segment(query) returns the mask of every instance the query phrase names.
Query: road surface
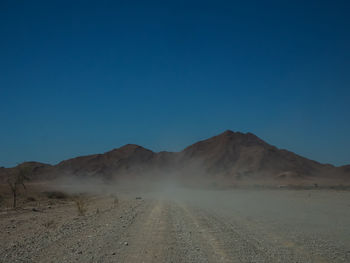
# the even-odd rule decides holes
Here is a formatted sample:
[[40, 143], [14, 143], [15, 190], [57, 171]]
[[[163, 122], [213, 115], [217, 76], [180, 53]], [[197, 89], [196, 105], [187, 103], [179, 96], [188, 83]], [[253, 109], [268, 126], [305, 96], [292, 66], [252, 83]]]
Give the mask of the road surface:
[[165, 195], [146, 195], [141, 199], [130, 197], [122, 198], [115, 208], [111, 198], [97, 198], [90, 201], [87, 216], [77, 216], [74, 205], [64, 205], [38, 212], [28, 211], [1, 214], [0, 262], [178, 262], [331, 262], [350, 262], [350, 193], [306, 191], [243, 191], [217, 193], [213, 192], [170, 192]]

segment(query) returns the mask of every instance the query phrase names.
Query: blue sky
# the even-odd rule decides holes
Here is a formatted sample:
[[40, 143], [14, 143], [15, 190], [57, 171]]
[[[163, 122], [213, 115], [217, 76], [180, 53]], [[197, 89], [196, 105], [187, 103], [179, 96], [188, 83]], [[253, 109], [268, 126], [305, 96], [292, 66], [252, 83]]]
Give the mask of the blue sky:
[[8, 1], [0, 0], [0, 166], [13, 166], [20, 162], [32, 160], [53, 163], [79, 155], [104, 152], [128, 143], [135, 143], [156, 151], [165, 150], [177, 151], [194, 142], [217, 134], [227, 129], [253, 133], [279, 148], [285, 148], [317, 161], [339, 165], [350, 163], [350, 23], [349, 1], [130, 1]]

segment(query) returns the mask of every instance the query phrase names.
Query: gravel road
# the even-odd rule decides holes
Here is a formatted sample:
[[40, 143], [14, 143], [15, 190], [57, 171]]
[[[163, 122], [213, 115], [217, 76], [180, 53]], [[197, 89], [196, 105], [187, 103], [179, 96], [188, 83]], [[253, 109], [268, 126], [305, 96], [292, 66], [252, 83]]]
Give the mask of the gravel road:
[[144, 194], [142, 199], [126, 196], [120, 199], [118, 207], [114, 207], [112, 198], [102, 197], [89, 200], [88, 213], [84, 216], [77, 216], [74, 204], [65, 204], [38, 212], [28, 211], [9, 212], [0, 214], [1, 233], [0, 242], [0, 262], [221, 262], [350, 262], [350, 225], [347, 221], [350, 217], [350, 192], [312, 191], [237, 191], [207, 191], [171, 191], [155, 194]]

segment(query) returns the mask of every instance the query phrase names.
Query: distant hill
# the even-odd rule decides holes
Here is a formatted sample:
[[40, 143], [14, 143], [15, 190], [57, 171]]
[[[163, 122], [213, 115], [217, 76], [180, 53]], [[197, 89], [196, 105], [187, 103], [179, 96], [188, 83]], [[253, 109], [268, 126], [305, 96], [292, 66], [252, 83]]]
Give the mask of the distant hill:
[[[146, 178], [153, 175], [163, 177], [179, 178], [183, 180], [192, 180], [192, 183], [210, 182], [233, 185], [237, 183], [259, 181], [279, 184], [288, 183], [296, 183], [321, 181], [334, 182], [348, 182], [350, 178], [350, 165], [338, 167], [313, 161], [286, 150], [279, 149], [267, 143], [252, 133], [233, 132], [228, 130], [223, 133], [208, 139], [192, 144], [180, 152], [162, 152], [156, 153], [137, 145], [129, 144], [105, 153], [78, 157], [63, 161], [53, 166], [35, 162], [28, 162], [20, 165], [30, 166], [33, 171], [32, 175], [33, 179], [48, 179], [63, 176], [96, 176], [108, 180], [121, 177], [140, 176]], [[0, 177], [15, 171], [18, 167], [13, 168], [0, 168]]]
[[209, 173], [229, 175], [240, 178], [249, 177], [278, 177], [293, 176], [297, 177], [310, 176], [322, 176], [327, 175], [335, 171], [335, 167], [330, 165], [321, 164], [298, 155], [286, 150], [282, 150], [270, 145], [251, 133], [245, 133], [227, 131], [219, 135], [203, 141], [198, 142], [184, 149], [182, 153], [184, 162], [195, 159], [201, 160]]
[[119, 148], [102, 154], [98, 154], [79, 157], [63, 161], [55, 166], [56, 172], [61, 173], [85, 176], [93, 175], [103, 176], [108, 179], [119, 174], [141, 173], [145, 168], [150, 166], [154, 159], [156, 153], [137, 145], [129, 144]]
[[6, 182], [7, 178], [8, 178], [15, 175], [20, 169], [24, 167], [29, 168], [31, 180], [41, 180], [43, 177], [48, 178], [52, 177], [52, 171], [54, 170], [54, 166], [47, 164], [31, 161], [33, 162], [24, 162], [20, 164], [15, 167], [9, 168], [0, 167], [0, 182]]

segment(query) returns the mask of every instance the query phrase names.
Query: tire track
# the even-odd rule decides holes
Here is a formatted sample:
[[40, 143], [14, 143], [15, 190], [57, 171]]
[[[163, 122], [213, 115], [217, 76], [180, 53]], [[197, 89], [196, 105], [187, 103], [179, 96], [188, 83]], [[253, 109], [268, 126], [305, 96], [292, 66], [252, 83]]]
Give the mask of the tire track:
[[169, 204], [162, 201], [149, 201], [144, 201], [149, 204], [147, 209], [141, 218], [140, 216], [137, 221], [132, 225], [134, 226], [124, 233], [123, 237], [126, 242], [128, 242], [127, 246], [123, 245], [123, 246], [118, 253], [118, 262], [175, 262], [173, 253], [175, 249], [174, 240], [171, 229], [171, 223], [169, 209]]
[[229, 258], [237, 258], [241, 262], [312, 262], [319, 263], [330, 262], [325, 259], [317, 255], [313, 255], [309, 253], [295, 243], [284, 239], [276, 233], [267, 232], [257, 228], [251, 221], [249, 225], [241, 219], [233, 220], [240, 217], [234, 215], [230, 218], [223, 218], [212, 212], [208, 212], [202, 209], [196, 208], [190, 208], [186, 207], [187, 211], [193, 216], [194, 220], [198, 220], [198, 225], [202, 226], [206, 231], [210, 232], [218, 246], [229, 255]]
[[203, 247], [208, 253], [205, 254], [208, 262], [272, 262], [274, 261], [266, 255], [255, 243], [248, 240], [236, 232], [226, 228], [221, 222], [207, 214], [198, 214], [198, 211], [183, 204], [179, 204], [179, 208], [191, 223], [192, 227], [196, 234], [197, 238], [196, 238]]

